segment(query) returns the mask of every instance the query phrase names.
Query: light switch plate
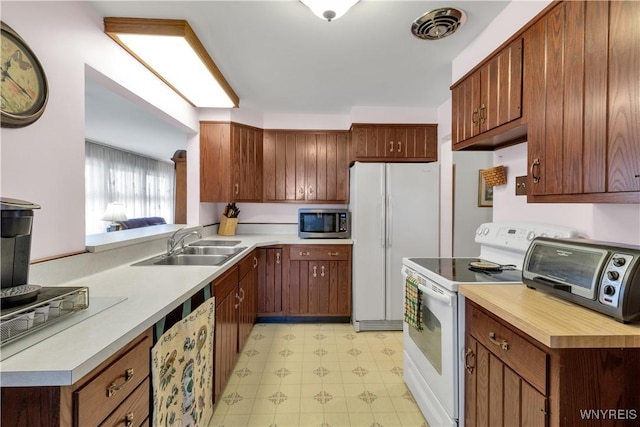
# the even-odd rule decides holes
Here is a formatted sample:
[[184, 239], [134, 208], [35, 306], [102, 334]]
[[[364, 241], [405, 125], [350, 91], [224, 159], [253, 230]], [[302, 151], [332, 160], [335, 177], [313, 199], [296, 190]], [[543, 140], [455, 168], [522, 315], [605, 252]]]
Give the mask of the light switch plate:
[[517, 176], [516, 179], [515, 196], [521, 195], [527, 195], [526, 184], [526, 180], [527, 176]]

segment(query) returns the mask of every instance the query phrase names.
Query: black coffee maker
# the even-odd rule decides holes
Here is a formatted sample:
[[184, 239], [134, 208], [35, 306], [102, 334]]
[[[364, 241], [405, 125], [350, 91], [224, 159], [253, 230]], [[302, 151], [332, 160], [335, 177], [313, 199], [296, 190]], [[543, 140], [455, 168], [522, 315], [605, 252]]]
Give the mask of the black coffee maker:
[[0, 198], [1, 224], [0, 230], [1, 238], [0, 246], [1, 256], [1, 270], [0, 287], [4, 289], [27, 284], [29, 271], [33, 214], [33, 210], [41, 207], [30, 202], [8, 198]]

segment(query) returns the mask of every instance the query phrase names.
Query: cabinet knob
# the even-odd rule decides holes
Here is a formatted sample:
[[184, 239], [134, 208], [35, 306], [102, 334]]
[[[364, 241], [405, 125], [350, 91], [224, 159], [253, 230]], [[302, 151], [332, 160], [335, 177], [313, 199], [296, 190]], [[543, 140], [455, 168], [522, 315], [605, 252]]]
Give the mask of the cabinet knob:
[[[540, 179], [539, 170], [540, 164], [540, 160], [536, 158], [537, 159], [534, 159], [530, 167], [530, 172], [532, 179], [535, 184], [539, 183]], [[536, 176], [536, 170], [538, 170], [538, 174]]]
[[128, 368], [125, 372], [124, 377], [124, 381], [119, 384], [115, 381], [108, 387], [107, 392], [107, 397], [112, 397], [116, 392], [120, 390], [133, 378], [134, 374], [134, 369], [132, 368]]

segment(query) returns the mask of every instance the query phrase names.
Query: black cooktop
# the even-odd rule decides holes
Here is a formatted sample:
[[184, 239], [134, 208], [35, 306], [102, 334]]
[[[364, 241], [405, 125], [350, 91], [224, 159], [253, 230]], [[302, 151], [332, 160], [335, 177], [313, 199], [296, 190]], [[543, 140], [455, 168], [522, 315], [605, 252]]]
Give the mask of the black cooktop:
[[469, 263], [485, 261], [478, 258], [409, 258], [410, 261], [443, 277], [451, 282], [462, 283], [507, 282], [522, 282], [522, 271], [517, 269], [507, 269], [500, 271], [488, 271], [473, 269]]

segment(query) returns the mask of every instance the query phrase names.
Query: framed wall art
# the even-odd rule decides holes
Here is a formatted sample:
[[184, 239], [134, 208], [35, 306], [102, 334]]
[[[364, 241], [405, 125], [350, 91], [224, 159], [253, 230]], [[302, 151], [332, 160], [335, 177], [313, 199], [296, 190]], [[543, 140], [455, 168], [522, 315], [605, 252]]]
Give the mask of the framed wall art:
[[485, 179], [482, 173], [482, 170], [479, 170], [478, 175], [478, 207], [493, 207], [493, 187], [488, 185], [487, 184]]

